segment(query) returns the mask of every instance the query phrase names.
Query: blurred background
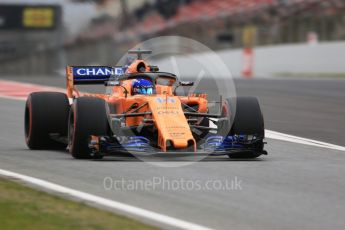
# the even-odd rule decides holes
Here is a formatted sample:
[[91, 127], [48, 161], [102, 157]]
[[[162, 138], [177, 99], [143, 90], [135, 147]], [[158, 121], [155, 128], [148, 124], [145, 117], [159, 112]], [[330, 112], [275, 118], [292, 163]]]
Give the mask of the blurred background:
[[177, 35], [194, 39], [217, 51], [236, 76], [245, 76], [305, 74], [332, 74], [341, 75], [345, 73], [345, 66], [341, 60], [345, 60], [345, 24], [345, 1], [341, 0], [92, 0], [0, 0], [0, 75], [53, 75], [63, 73], [65, 65], [113, 65], [132, 47], [144, 40], [158, 36]]

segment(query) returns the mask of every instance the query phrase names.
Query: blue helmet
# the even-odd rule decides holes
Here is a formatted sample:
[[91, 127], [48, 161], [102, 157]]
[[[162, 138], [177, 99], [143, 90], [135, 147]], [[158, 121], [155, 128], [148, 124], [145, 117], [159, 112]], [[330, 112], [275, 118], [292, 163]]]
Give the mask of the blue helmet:
[[148, 80], [144, 79], [134, 79], [132, 83], [132, 94], [134, 95], [138, 94], [142, 94], [149, 95], [154, 93], [154, 87], [152, 82]]

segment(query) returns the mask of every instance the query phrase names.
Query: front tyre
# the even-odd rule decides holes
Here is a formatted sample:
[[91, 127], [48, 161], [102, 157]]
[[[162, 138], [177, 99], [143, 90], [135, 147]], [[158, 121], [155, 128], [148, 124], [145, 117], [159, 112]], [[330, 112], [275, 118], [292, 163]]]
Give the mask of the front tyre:
[[67, 125], [69, 109], [69, 102], [66, 94], [57, 92], [36, 92], [30, 94], [26, 102], [24, 123], [25, 129], [25, 138], [27, 146], [31, 149], [66, 149], [67, 144], [52, 139], [52, 135], [63, 137], [67, 136]]
[[226, 99], [225, 107], [223, 111], [226, 115], [229, 123], [231, 126], [228, 135], [232, 136], [235, 135], [255, 135], [260, 141], [256, 142], [252, 147], [253, 151], [244, 152], [232, 154], [227, 155], [231, 158], [256, 158], [264, 153], [263, 147], [264, 147], [263, 139], [265, 135], [264, 125], [264, 121], [263, 117], [258, 100], [254, 97], [238, 97], [236, 98], [230, 98]]
[[89, 147], [90, 136], [92, 135], [99, 136], [103, 135], [107, 135], [109, 131], [109, 125], [107, 115], [107, 105], [105, 101], [101, 99], [97, 98], [87, 97], [81, 97], [76, 99], [71, 107], [69, 118], [68, 133], [69, 151], [74, 158], [79, 159], [87, 159], [96, 158], [92, 154], [91, 150]]

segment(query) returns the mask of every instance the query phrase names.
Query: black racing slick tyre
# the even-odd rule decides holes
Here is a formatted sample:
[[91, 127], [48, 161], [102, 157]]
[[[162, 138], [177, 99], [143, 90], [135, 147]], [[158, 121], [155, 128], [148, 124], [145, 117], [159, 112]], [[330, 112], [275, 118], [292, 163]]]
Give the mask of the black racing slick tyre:
[[71, 107], [69, 118], [68, 133], [69, 151], [74, 158], [79, 159], [91, 159], [96, 157], [92, 155], [91, 149], [89, 147], [90, 136], [93, 135], [97, 136], [106, 135], [109, 133], [109, 125], [107, 115], [107, 105], [105, 101], [101, 99], [97, 98], [87, 97], [81, 97], [76, 99]]
[[252, 147], [254, 151], [243, 152], [241, 153], [229, 154], [229, 158], [255, 158], [263, 154], [263, 148], [264, 144], [262, 139], [263, 139], [265, 135], [264, 126], [264, 121], [263, 117], [258, 100], [254, 97], [239, 97], [235, 98], [230, 98], [226, 99], [225, 107], [222, 112], [227, 114], [227, 118], [229, 119], [230, 127], [228, 135], [254, 135], [260, 138], [261, 140], [255, 143]]
[[69, 110], [69, 102], [66, 94], [57, 92], [36, 92], [30, 94], [27, 99], [25, 109], [25, 138], [27, 146], [31, 149], [65, 149], [68, 144], [61, 142], [51, 138], [55, 136], [63, 137], [67, 136], [67, 126]]

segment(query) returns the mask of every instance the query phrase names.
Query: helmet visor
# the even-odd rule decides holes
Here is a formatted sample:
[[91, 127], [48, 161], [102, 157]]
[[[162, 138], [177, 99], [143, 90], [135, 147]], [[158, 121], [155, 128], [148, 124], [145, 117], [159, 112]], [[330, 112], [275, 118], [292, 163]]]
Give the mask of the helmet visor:
[[153, 94], [153, 88], [151, 87], [149, 88], [140, 88], [138, 93], [141, 94], [146, 94], [150, 95]]

